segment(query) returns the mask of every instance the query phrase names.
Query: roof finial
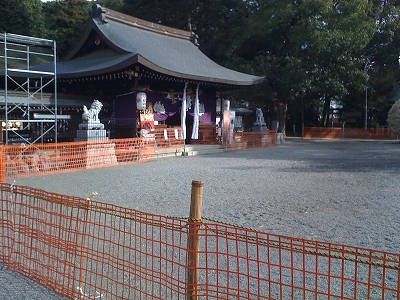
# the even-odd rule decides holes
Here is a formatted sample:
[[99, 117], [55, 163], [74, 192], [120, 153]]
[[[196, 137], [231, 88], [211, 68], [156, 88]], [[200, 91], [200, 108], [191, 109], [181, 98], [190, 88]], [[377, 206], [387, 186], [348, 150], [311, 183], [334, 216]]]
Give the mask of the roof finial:
[[92, 7], [91, 11], [89, 11], [89, 14], [91, 18], [97, 18], [103, 23], [108, 23], [105, 16], [106, 11], [103, 7], [98, 4], [94, 4]]
[[197, 34], [192, 31], [192, 29], [191, 18], [189, 14], [188, 25], [190, 33], [191, 31], [190, 41], [197, 47], [199, 47], [198, 39], [199, 37]]

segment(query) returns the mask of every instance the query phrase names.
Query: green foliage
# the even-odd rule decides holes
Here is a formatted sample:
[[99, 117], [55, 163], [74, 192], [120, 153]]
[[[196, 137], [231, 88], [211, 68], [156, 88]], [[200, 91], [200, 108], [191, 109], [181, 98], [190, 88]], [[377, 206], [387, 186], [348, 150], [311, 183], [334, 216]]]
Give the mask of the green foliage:
[[2, 0], [0, 7], [0, 31], [10, 33], [28, 36], [32, 36], [42, 38], [44, 33], [44, 27], [43, 20], [41, 12], [42, 4], [40, 0]]
[[[237, 99], [245, 98], [258, 107], [264, 107], [272, 113], [279, 107], [299, 108], [297, 102], [301, 100], [305, 108], [318, 108], [321, 102], [325, 104], [324, 123], [327, 124], [330, 103], [333, 99], [351, 110], [363, 110], [365, 87], [369, 88], [370, 101], [369, 105], [371, 112], [375, 112], [374, 118], [385, 118], [380, 111], [386, 109], [387, 98], [378, 95], [382, 93], [388, 95], [399, 75], [397, 62], [398, 50], [398, 4], [394, 1], [377, 1], [354, 0], [332, 1], [321, 0], [243, 1], [239, 0], [215, 1], [168, 1], [158, 0], [150, 1], [126, 0], [125, 12], [159, 23], [183, 29], [188, 29], [187, 20], [190, 15], [192, 29], [200, 36], [200, 49], [214, 60], [228, 67], [244, 72], [265, 76], [265, 82], [254, 88], [233, 92]], [[366, 72], [363, 70], [368, 59], [374, 62]]]
[[125, 0], [123, 10], [122, 12], [131, 15], [138, 17], [142, 19], [156, 23], [181, 29], [188, 29], [188, 23], [191, 10], [195, 7], [194, 0], [188, 0], [184, 1], [180, 0], [175, 1], [163, 0]]
[[[400, 81], [399, 63], [400, 35], [400, 21], [398, 17], [400, 11], [400, 7], [398, 1], [390, 1], [376, 1], [375, 6], [375, 17], [378, 28], [366, 48], [366, 55], [372, 63], [367, 71], [367, 78], [366, 86], [368, 87], [369, 95], [368, 99], [369, 113], [371, 120], [371, 125], [378, 124], [385, 124], [386, 122], [390, 98], [393, 91]], [[362, 95], [357, 98], [362, 98]]]
[[179, 0], [175, 1], [163, 0], [125, 0], [124, 13], [134, 15], [146, 20], [165, 25], [181, 29], [194, 31], [199, 37], [200, 49], [207, 55], [219, 62], [227, 61], [236, 39], [245, 33], [248, 16], [246, 1], [236, 0], [213, 1], [207, 0]]
[[340, 98], [347, 94], [350, 86], [363, 86], [364, 78], [361, 65], [365, 60], [364, 49], [376, 30], [375, 20], [372, 13], [372, 6], [364, 0], [351, 0], [334, 2], [321, 0], [287, 1], [260, 1], [260, 8], [252, 17], [252, 22], [249, 30], [250, 34], [236, 54], [245, 59], [255, 61], [263, 60], [265, 68], [263, 73], [266, 77], [266, 83], [275, 95], [275, 99], [270, 99], [282, 103], [287, 103], [305, 97], [310, 101], [315, 98], [329, 101], [334, 98]]
[[369, 116], [376, 122], [382, 124], [386, 121], [389, 97], [400, 80], [399, 64], [400, 34], [400, 4], [398, 0], [345, 0], [337, 1], [315, 0], [282, 0], [278, 1], [262, 0], [257, 1], [243, 0], [103, 0], [96, 1], [76, 0], [60, 0], [43, 3], [39, 0], [2, 0], [0, 30], [12, 33], [56, 39], [59, 57], [68, 54], [78, 42], [86, 28], [88, 13], [93, 3], [163, 25], [194, 31], [199, 37], [200, 49], [213, 60], [232, 69], [265, 77], [265, 82], [255, 87], [232, 92], [237, 100], [244, 99], [250, 101], [252, 107], [263, 107], [275, 118], [287, 107], [290, 114], [297, 115], [300, 108], [310, 112], [314, 121], [321, 103], [325, 103], [324, 119], [327, 124], [328, 109], [332, 99], [342, 104], [345, 110], [362, 111], [365, 103], [365, 90], [368, 89], [368, 100]]
[[88, 21], [88, 13], [92, 4], [85, 0], [66, 0], [64, 1], [52, 1], [43, 4], [43, 13], [45, 20], [45, 24], [47, 31], [47, 37], [51, 39], [56, 40], [59, 58], [68, 54], [76, 45], [82, 36], [86, 28], [86, 25]]
[[124, 0], [100, 0], [95, 2], [99, 4], [102, 6], [113, 10], [123, 12]]

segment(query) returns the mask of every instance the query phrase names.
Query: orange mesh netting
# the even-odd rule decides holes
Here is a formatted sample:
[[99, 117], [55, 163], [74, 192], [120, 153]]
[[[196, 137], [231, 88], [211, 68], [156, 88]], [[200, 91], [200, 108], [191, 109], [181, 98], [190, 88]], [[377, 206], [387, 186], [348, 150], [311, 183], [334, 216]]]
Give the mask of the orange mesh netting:
[[[121, 164], [146, 161], [171, 154], [178, 155], [184, 153], [185, 146], [180, 127], [173, 128], [156, 128], [148, 137], [105, 140], [86, 142], [71, 142], [40, 144], [3, 145], [0, 160], [0, 182], [4, 182], [6, 178], [15, 178], [27, 176], [42, 175], [113, 166]], [[269, 131], [266, 133], [248, 132], [237, 134], [230, 144], [226, 145], [226, 151], [240, 150], [277, 145], [276, 131]], [[210, 140], [199, 140], [192, 143], [210, 142]], [[214, 143], [219, 142], [214, 139]]]
[[340, 128], [338, 127], [334, 128], [320, 127], [305, 127], [304, 130], [303, 137], [307, 139], [319, 138], [334, 139], [342, 138], [359, 139], [397, 139], [396, 135], [393, 135], [390, 129], [386, 128], [370, 128], [366, 129], [362, 128], [350, 128], [344, 127]]
[[[400, 299], [399, 281], [400, 255], [386, 252], [270, 234], [219, 222], [205, 218], [196, 220], [151, 214], [91, 200], [50, 193], [36, 189], [9, 185], [2, 183], [0, 187], [1, 196], [0, 261], [7, 264], [10, 269], [20, 273], [71, 299], [81, 299], [85, 295], [102, 299], [327, 299]], [[197, 273], [195, 285], [190, 286], [190, 297], [188, 297], [188, 271]], [[198, 248], [188, 248], [189, 234], [197, 236]], [[199, 261], [193, 265], [188, 265], [188, 258], [195, 251]]]
[[6, 154], [6, 177], [18, 177], [48, 174], [103, 167], [114, 166], [122, 163], [151, 160], [155, 158], [156, 145], [154, 139], [131, 138], [129, 139], [123, 139], [89, 142], [71, 142], [25, 145], [27, 144], [15, 145], [8, 145], [4, 146]]
[[0, 182], [5, 182], [6, 178], [6, 162], [5, 147], [0, 145]]

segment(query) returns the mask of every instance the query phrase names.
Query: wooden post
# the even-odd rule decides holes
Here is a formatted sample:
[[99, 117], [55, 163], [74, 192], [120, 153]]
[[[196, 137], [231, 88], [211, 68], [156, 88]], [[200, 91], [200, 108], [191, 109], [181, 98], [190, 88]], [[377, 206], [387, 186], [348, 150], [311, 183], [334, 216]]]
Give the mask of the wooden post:
[[188, 248], [188, 257], [187, 290], [187, 300], [194, 300], [198, 299], [198, 272], [199, 258], [200, 240], [199, 231], [201, 223], [202, 213], [202, 203], [203, 181], [192, 181], [191, 202], [190, 208], [189, 225]]

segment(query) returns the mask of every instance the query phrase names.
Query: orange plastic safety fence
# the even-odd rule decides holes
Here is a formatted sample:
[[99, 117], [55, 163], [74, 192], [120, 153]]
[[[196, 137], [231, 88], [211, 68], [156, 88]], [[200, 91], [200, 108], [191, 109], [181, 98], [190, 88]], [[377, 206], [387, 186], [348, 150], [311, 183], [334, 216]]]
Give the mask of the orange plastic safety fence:
[[397, 137], [393, 135], [390, 129], [384, 128], [369, 128], [366, 130], [363, 128], [351, 128], [337, 127], [333, 128], [321, 127], [305, 127], [303, 136], [307, 139], [310, 138], [338, 139], [340, 138], [363, 139], [396, 139]]
[[121, 163], [127, 163], [141, 161], [145, 161], [150, 160], [155, 158], [155, 147], [156, 147], [154, 139], [133, 138], [129, 139], [117, 139], [112, 141], [115, 150], [116, 160], [117, 158], [116, 164]]
[[68, 142], [52, 144], [40, 144], [28, 145], [24, 144], [20, 145], [8, 145], [4, 146], [6, 154], [6, 172], [5, 176], [12, 178], [27, 176], [48, 174], [112, 166], [122, 163], [154, 159], [155, 156], [156, 144], [154, 139], [134, 138], [129, 139], [122, 139], [91, 142]]
[[1, 145], [0, 146], [0, 183], [3, 182], [5, 182], [6, 178], [6, 164], [5, 147]]
[[186, 221], [162, 216], [148, 214], [104, 203], [50, 193], [39, 190], [3, 184], [2, 189], [0, 232], [1, 242], [0, 253], [1, 262], [6, 263], [11, 270], [18, 272], [70, 299], [91, 299], [98, 295], [102, 299], [172, 299], [185, 294], [186, 262], [186, 248], [187, 230]]
[[7, 264], [10, 269], [18, 272], [71, 299], [93, 298], [106, 299], [185, 299], [188, 295], [187, 277], [188, 271], [188, 243], [189, 225], [196, 221], [198, 238], [200, 243], [197, 283], [194, 294], [191, 288], [191, 299], [380, 299], [400, 299], [400, 254], [391, 253], [336, 244], [280, 236], [205, 219], [201, 220], [187, 220], [146, 213], [109, 204], [45, 192], [37, 189], [0, 184], [1, 200], [0, 261]]
[[208, 142], [212, 144], [216, 142], [217, 140], [217, 129], [214, 125], [210, 124], [199, 124], [199, 135], [200, 139], [206, 142]]
[[[67, 172], [78, 170], [106, 167], [127, 163], [152, 160], [157, 157], [168, 156], [174, 153], [178, 156], [184, 152], [185, 144], [180, 126], [173, 128], [157, 128], [146, 137], [138, 138], [116, 139], [103, 141], [83, 142], [67, 142], [52, 144], [39, 144], [3, 145], [4, 155], [0, 157], [0, 164], [4, 164], [0, 172], [0, 182], [5, 180], [5, 178], [11, 178]], [[277, 140], [275, 131], [268, 131], [267, 133], [247, 132], [241, 134], [232, 139], [232, 143], [225, 145], [228, 151], [248, 149], [258, 147], [266, 147], [276, 145]], [[212, 142], [209, 140], [199, 140], [192, 143]], [[205, 127], [209, 132], [211, 127]], [[214, 143], [219, 143], [215, 138]]]
[[266, 132], [248, 132], [236, 133], [231, 143], [227, 144], [227, 151], [240, 150], [249, 149], [254, 148], [267, 147], [276, 145], [277, 141], [277, 135], [276, 131], [270, 130]]
[[174, 127], [172, 128], [156, 128], [154, 132], [157, 145], [157, 147], [167, 148], [171, 147], [182, 148], [184, 144], [184, 140], [182, 137], [182, 131], [180, 127]]
[[399, 279], [400, 263], [400, 255], [342, 245], [307, 240], [270, 234], [263, 232], [213, 223], [204, 223], [204, 228], [201, 234], [204, 247], [200, 253], [201, 261], [200, 272], [202, 280], [198, 283], [201, 288], [199, 294], [209, 299], [387, 299], [397, 299], [400, 295]]
[[182, 131], [180, 127], [174, 127], [170, 128], [156, 128], [155, 131], [155, 138], [158, 146], [164, 147], [168, 147], [174, 145], [182, 145], [184, 144], [184, 140], [182, 138]]

